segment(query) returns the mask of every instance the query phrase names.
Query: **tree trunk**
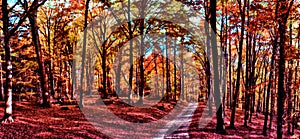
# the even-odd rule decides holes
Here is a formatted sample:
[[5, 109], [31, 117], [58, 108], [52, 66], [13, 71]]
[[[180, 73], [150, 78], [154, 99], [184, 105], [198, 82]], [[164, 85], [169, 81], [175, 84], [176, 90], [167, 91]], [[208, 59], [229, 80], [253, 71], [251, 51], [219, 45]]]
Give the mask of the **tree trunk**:
[[2, 78], [3, 80], [3, 66], [2, 62], [3, 58], [2, 59], [2, 54], [0, 54], [0, 61], [1, 59], [0, 66], [0, 99], [1, 101], [4, 100], [4, 88], [3, 83], [4, 85]]
[[265, 105], [265, 116], [263, 130], [263, 135], [266, 136], [267, 136], [267, 124], [269, 112], [269, 105], [270, 95], [272, 80], [274, 71], [274, 67], [275, 57], [277, 50], [277, 38], [278, 40], [277, 35], [274, 41], [274, 44], [272, 52], [271, 63], [271, 65], [269, 77], [269, 83], [267, 89], [267, 93]]
[[121, 83], [120, 84], [121, 79], [121, 64], [122, 60], [121, 60], [123, 56], [122, 53], [121, 49], [118, 53], [117, 62], [116, 77], [116, 84], [115, 89], [116, 87], [116, 93], [118, 94], [122, 93], [120, 92], [121, 90], [120, 91], [121, 87], [120, 89]]
[[263, 107], [262, 105], [263, 109], [263, 113], [267, 112], [266, 111], [265, 109], [266, 107], [266, 101], [267, 87], [266, 83], [267, 81], [267, 74], [268, 64], [266, 64], [267, 62], [265, 58], [264, 64], [265, 70], [264, 74], [265, 72], [264, 77], [264, 82], [265, 82], [263, 94]]
[[50, 88], [52, 97], [54, 98], [55, 95], [54, 86], [53, 72], [52, 67], [53, 66], [52, 63], [52, 58], [53, 54], [52, 56], [51, 46], [50, 27], [50, 22], [51, 18], [49, 17], [47, 17], [47, 41], [49, 56], [50, 63], [49, 64], [49, 76]]
[[[31, 26], [32, 38], [35, 48], [37, 56], [38, 64], [39, 68], [39, 72], [41, 84], [42, 90], [42, 105], [46, 107], [50, 107], [50, 102], [49, 98], [50, 96], [48, 92], [48, 81], [47, 77], [46, 70], [44, 63], [43, 55], [41, 46], [40, 45], [38, 31], [37, 22], [36, 17], [37, 19], [37, 8], [31, 16], [29, 16], [29, 18]], [[38, 1], [34, 1], [34, 3], [33, 4], [37, 6], [38, 5]]]
[[90, 0], [87, 0], [85, 4], [85, 8], [84, 25], [84, 36], [83, 40], [82, 55], [81, 68], [80, 85], [80, 94], [79, 107], [83, 108], [83, 97], [84, 89], [83, 91], [84, 87], [84, 74], [85, 68], [86, 46], [86, 42], [87, 30], [86, 30], [88, 22], [87, 24], [89, 7], [89, 4]]
[[[245, 105], [244, 109], [245, 107], [244, 116], [244, 126], [247, 127], [247, 122], [249, 115], [249, 111], [250, 95], [250, 87], [251, 89], [250, 82], [251, 82], [250, 73], [251, 68], [250, 63], [251, 47], [251, 43], [249, 43], [249, 34], [247, 31], [246, 38], [246, 81], [245, 85], [246, 83], [245, 99], [245, 104], [243, 105]], [[248, 21], [249, 23], [249, 20]]]
[[174, 49], [173, 53], [174, 57], [173, 61], [174, 63], [174, 100], [176, 103], [177, 99], [176, 101], [177, 91], [177, 87], [176, 80], [177, 82], [176, 73], [176, 69], [177, 71], [176, 66], [176, 39], [172, 40], [174, 41], [173, 47], [174, 47], [173, 51]]
[[[274, 104], [276, 91], [274, 90], [272, 90], [271, 97], [271, 104], [270, 115], [269, 130], [271, 130], [272, 126], [273, 117], [274, 113], [274, 109], [275, 105]], [[273, 82], [272, 80], [272, 86], [271, 84], [272, 87], [270, 88], [276, 88], [276, 79], [277, 81], [276, 71], [274, 71], [275, 73], [275, 78]]]
[[209, 20], [208, 18], [209, 18], [207, 14], [206, 17], [206, 22], [204, 23], [206, 36], [206, 42], [207, 48], [206, 53], [207, 51], [207, 57], [205, 59], [206, 60], [205, 65], [206, 66], [205, 70], [206, 74], [207, 90], [207, 95], [209, 111], [209, 116], [212, 116], [213, 115], [212, 110], [212, 105], [211, 88], [211, 73], [209, 57], [208, 56], [212, 55], [211, 54], [210, 33], [208, 28], [209, 28], [208, 24]]
[[[141, 44], [139, 60], [139, 68], [140, 72], [139, 70], [140, 75], [139, 80], [140, 78], [139, 84], [140, 82], [139, 87], [139, 104], [143, 104], [144, 87], [145, 83], [144, 74], [144, 52], [145, 54], [144, 49], [145, 49], [144, 46], [144, 21], [145, 23], [144, 19], [141, 19], [140, 32], [141, 30], [141, 42], [140, 42]], [[142, 17], [144, 17], [143, 13], [141, 16]], [[142, 13], [144, 12], [143, 10]]]
[[2, 0], [2, 16], [3, 26], [4, 42], [5, 56], [5, 60], [6, 64], [5, 65], [6, 76], [6, 81], [4, 91], [4, 95], [5, 104], [4, 115], [2, 121], [2, 123], [8, 123], [13, 122], [12, 113], [12, 72], [11, 53], [11, 48], [9, 44], [10, 39], [9, 28], [9, 20], [8, 16], [9, 12], [8, 13], [7, 6], [8, 8], [7, 0]]
[[[221, 100], [221, 95], [222, 97], [220, 90], [221, 88], [219, 80], [220, 75], [218, 70], [220, 65], [218, 61], [218, 52], [216, 34], [215, 36], [216, 30], [216, 4], [217, 4], [216, 0], [210, 0], [211, 8], [210, 6], [211, 18], [210, 22], [212, 30], [211, 35], [212, 56], [213, 60], [214, 70], [214, 96], [217, 113], [217, 122], [216, 131], [220, 133], [225, 133], [225, 130], [223, 116], [223, 112], [222, 108], [223, 108]], [[220, 69], [222, 69], [221, 67]]]
[[[288, 101], [287, 113], [288, 115], [288, 123], [287, 121], [288, 127], [288, 134], [292, 135], [291, 131], [292, 117], [292, 74], [293, 74], [292, 72], [293, 60], [289, 60], [288, 63], [289, 68], [287, 69], [289, 69], [287, 81], [288, 81], [287, 84]], [[290, 24], [290, 36], [289, 34], [290, 38], [290, 46], [292, 46], [292, 24]]]
[[278, 89], [277, 94], [278, 92], [277, 105], [277, 138], [281, 139], [282, 138], [283, 130], [282, 132], [283, 118], [284, 110], [285, 94], [284, 90], [285, 90], [284, 86], [284, 82], [285, 64], [285, 51], [286, 31], [287, 26], [286, 28], [287, 21], [291, 7], [293, 4], [294, 0], [292, 0], [289, 4], [289, 1], [285, 0], [281, 1], [280, 0], [277, 4], [277, 7], [280, 6], [279, 9], [280, 14], [279, 18], [277, 18], [279, 26], [279, 31], [280, 39], [279, 44], [280, 48], [279, 50], [280, 54], [279, 65], [278, 85]]
[[184, 95], [184, 61], [183, 54], [184, 56], [183, 52], [184, 48], [180, 47], [180, 94], [183, 102], [185, 98]]
[[128, 18], [129, 22], [128, 23], [129, 37], [130, 41], [129, 39], [130, 47], [130, 54], [129, 58], [130, 66], [131, 67], [129, 73], [129, 83], [128, 98], [128, 102], [130, 105], [131, 101], [131, 97], [133, 89], [132, 87], [133, 87], [132, 81], [133, 75], [133, 44], [132, 40], [133, 36], [133, 33], [131, 25], [132, 21], [131, 23], [130, 7], [131, 9], [130, 4], [130, 0], [128, 0]]
[[[296, 102], [297, 98], [297, 90], [295, 89], [292, 91], [294, 92], [293, 105], [294, 103], [293, 108], [293, 113], [295, 113], [297, 108], [297, 100]], [[295, 68], [294, 83], [295, 85], [298, 84], [298, 79], [297, 81], [298, 75], [299, 61], [297, 61], [297, 64]], [[291, 118], [293, 118], [292, 130], [292, 134], [294, 134], [294, 130], [296, 125], [296, 117], [295, 115]], [[300, 29], [299, 27], [298, 34], [298, 40], [297, 44], [298, 42], [298, 46], [297, 50], [298, 48], [298, 53], [300, 53], [299, 47], [300, 45]]]
[[[241, 25], [241, 38], [240, 36], [239, 41], [238, 64], [237, 73], [236, 88], [234, 95], [233, 102], [233, 107], [231, 115], [230, 126], [231, 128], [235, 128], [234, 124], [235, 114], [237, 102], [239, 92], [240, 88], [240, 77], [242, 65], [242, 59], [243, 43], [244, 37], [245, 21], [245, 7], [244, 5], [242, 10], [241, 0], [239, 3], [241, 15], [242, 22]], [[244, 0], [244, 4], [246, 4], [246, 0]]]
[[[169, 102], [170, 85], [170, 70], [168, 52], [168, 46], [167, 33], [165, 35], [166, 47], [166, 101]], [[166, 28], [166, 33], [167, 31], [167, 30]]]

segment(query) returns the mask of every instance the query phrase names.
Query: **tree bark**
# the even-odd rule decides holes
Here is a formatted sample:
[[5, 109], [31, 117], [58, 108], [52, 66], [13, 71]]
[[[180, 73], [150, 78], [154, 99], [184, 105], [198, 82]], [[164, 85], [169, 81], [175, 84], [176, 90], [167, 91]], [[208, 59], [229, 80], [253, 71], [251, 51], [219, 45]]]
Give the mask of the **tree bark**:
[[[31, 26], [32, 38], [35, 48], [37, 56], [38, 64], [39, 68], [39, 72], [41, 84], [42, 90], [42, 105], [45, 107], [50, 107], [50, 103], [49, 96], [50, 98], [48, 91], [48, 81], [47, 77], [46, 70], [44, 63], [43, 55], [41, 46], [40, 45], [38, 32], [37, 21], [37, 8], [31, 16], [29, 16], [29, 18]], [[34, 1], [33, 5], [38, 5], [38, 1]]]
[[176, 103], [177, 99], [176, 100], [177, 92], [177, 87], [176, 80], [177, 82], [176, 73], [177, 71], [176, 66], [176, 39], [172, 40], [174, 41], [173, 47], [174, 47], [173, 51], [174, 49], [173, 53], [174, 57], [173, 61], [174, 63], [174, 100]]
[[271, 65], [269, 77], [269, 83], [267, 89], [267, 93], [265, 105], [265, 116], [263, 130], [263, 135], [266, 136], [267, 136], [267, 124], [269, 113], [269, 106], [270, 94], [272, 81], [274, 70], [275, 57], [277, 50], [278, 45], [277, 44], [277, 38], [278, 40], [277, 35], [274, 41], [274, 44], [272, 52], [271, 63]]
[[12, 72], [11, 53], [11, 48], [9, 44], [10, 39], [9, 26], [9, 20], [8, 16], [9, 12], [8, 13], [7, 6], [8, 8], [7, 0], [2, 0], [2, 15], [3, 27], [4, 41], [5, 57], [5, 61], [6, 81], [4, 89], [4, 95], [5, 104], [4, 115], [2, 121], [2, 123], [8, 123], [13, 122], [12, 113]]
[[130, 41], [129, 39], [130, 47], [130, 58], [129, 56], [130, 68], [131, 66], [129, 73], [129, 83], [128, 98], [128, 102], [130, 105], [131, 101], [131, 96], [133, 88], [132, 89], [133, 85], [132, 84], [133, 80], [132, 82], [133, 74], [133, 44], [132, 40], [133, 36], [133, 33], [131, 25], [132, 22], [131, 22], [130, 5], [130, 0], [128, 0], [128, 18], [129, 22], [128, 23], [129, 37]]
[[287, 25], [286, 27], [287, 21], [291, 7], [293, 4], [294, 0], [292, 0], [289, 4], [289, 1], [287, 0], [283, 0], [276, 3], [280, 5], [279, 10], [280, 15], [279, 18], [277, 18], [279, 26], [279, 33], [280, 39], [279, 44], [280, 48], [279, 50], [280, 54], [279, 65], [278, 85], [278, 89], [277, 94], [278, 92], [277, 105], [277, 138], [281, 139], [282, 137], [283, 132], [282, 129], [283, 121], [285, 93], [284, 90], [285, 90], [284, 86], [284, 82], [285, 64], [285, 51], [286, 31]]
[[52, 62], [52, 58], [53, 54], [52, 56], [51, 46], [50, 27], [50, 23], [51, 17], [47, 17], [47, 39], [48, 51], [50, 56], [49, 57], [50, 62], [49, 65], [49, 75], [50, 79], [49, 77], [50, 86], [51, 94], [53, 98], [55, 97], [54, 84], [53, 74], [52, 65], [53, 67]]
[[[244, 37], [245, 21], [245, 5], [242, 9], [241, 0], [238, 0], [239, 2], [240, 9], [242, 22], [241, 25], [241, 38], [240, 36], [239, 41], [238, 64], [237, 73], [236, 88], [234, 95], [233, 102], [233, 107], [231, 115], [230, 126], [231, 128], [235, 128], [234, 124], [235, 114], [237, 102], [239, 92], [240, 88], [240, 77], [242, 65], [242, 59], [243, 43]], [[246, 3], [246, 0], [244, 0], [244, 4]]]
[[82, 55], [81, 68], [80, 85], [80, 94], [79, 107], [83, 108], [83, 97], [84, 89], [83, 91], [84, 85], [84, 74], [86, 54], [86, 42], [87, 30], [86, 30], [88, 22], [87, 19], [88, 21], [87, 17], [88, 19], [89, 4], [90, 0], [86, 0], [85, 7], [84, 25], [84, 36], [83, 40]]
[[[287, 84], [288, 102], [287, 112], [288, 114], [288, 134], [292, 135], [291, 131], [291, 127], [292, 121], [291, 123], [292, 117], [292, 74], [293, 74], [292, 72], [293, 60], [289, 60], [288, 62], [289, 68], [287, 69], [289, 69], [287, 81], [288, 81]], [[292, 46], [292, 24], [290, 24], [290, 35], [289, 33], [290, 41], [290, 46]]]
[[[144, 74], [144, 55], [145, 51], [144, 44], [144, 27], [145, 29], [144, 25], [145, 23], [144, 19], [141, 19], [140, 32], [141, 30], [141, 39], [140, 46], [141, 44], [139, 59], [139, 71], [140, 69], [139, 73], [140, 73], [139, 81], [140, 79], [139, 84], [140, 82], [139, 87], [139, 103], [142, 104], [143, 104], [144, 87], [145, 83]], [[141, 17], [144, 18], [144, 14], [143, 13], [145, 11], [142, 11], [142, 14]]]
[[[216, 31], [216, 4], [217, 4], [216, 0], [210, 0], [211, 7], [210, 8], [211, 14], [211, 18], [210, 22], [212, 30], [211, 35], [212, 56], [213, 60], [214, 70], [214, 94], [215, 102], [217, 113], [217, 122], [216, 131], [223, 134], [225, 131], [223, 116], [223, 112], [222, 107], [223, 109], [221, 98], [221, 88], [219, 80], [220, 75], [218, 70], [220, 65], [218, 61], [218, 55], [217, 40], [215, 35]], [[222, 69], [221, 67], [220, 69]]]
[[4, 83], [2, 79], [3, 79], [3, 73], [2, 69], [3, 71], [3, 66], [2, 62], [3, 58], [2, 57], [2, 53], [0, 56], [1, 63], [0, 61], [0, 99], [1, 101], [4, 100], [4, 95], [5, 97], [4, 92], [4, 86], [3, 85]]

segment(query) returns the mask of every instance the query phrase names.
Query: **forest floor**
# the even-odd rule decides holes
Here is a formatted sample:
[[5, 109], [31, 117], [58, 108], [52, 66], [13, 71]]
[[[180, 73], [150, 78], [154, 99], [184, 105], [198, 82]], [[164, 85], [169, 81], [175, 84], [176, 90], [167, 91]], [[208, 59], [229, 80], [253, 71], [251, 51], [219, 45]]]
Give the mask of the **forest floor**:
[[[88, 121], [83, 112], [78, 107], [73, 105], [67, 106], [54, 105], [50, 108], [43, 108], [28, 102], [14, 102], [13, 111], [14, 119], [14, 123], [4, 124], [0, 124], [0, 138], [43, 138], [47, 137], [56, 138], [109, 138], [92, 125], [92, 121]], [[272, 129], [266, 137], [262, 135], [262, 131], [264, 116], [260, 114], [254, 114], [252, 118], [252, 122], [248, 123], [248, 127], [243, 127], [243, 111], [238, 108], [236, 112], [236, 120], [235, 125], [236, 129], [228, 129], [230, 118], [231, 109], [226, 109], [226, 113], [224, 121], [226, 128], [226, 134], [223, 135], [215, 133], [216, 117], [204, 127], [199, 128], [199, 121], [205, 107], [205, 103], [199, 103], [199, 104], [188, 106], [185, 112], [190, 114], [183, 115], [180, 117], [176, 117], [174, 123], [186, 120], [189, 120], [170, 135], [163, 135], [164, 138], [276, 138], [276, 123], [274, 117]], [[159, 119], [168, 113], [173, 107], [173, 105], [163, 103], [149, 109], [136, 110], [121, 103], [116, 104], [112, 103], [108, 105], [109, 109], [121, 118], [126, 119], [131, 122], [149, 122]], [[291, 136], [284, 134], [284, 138], [300, 138], [300, 133], [299, 128], [295, 130], [295, 135]], [[4, 116], [3, 115], [4, 102], [0, 102], [0, 117]], [[119, 134], [124, 137], [129, 137], [130, 133], [124, 133], [117, 131], [111, 131]], [[194, 113], [189, 113], [195, 109], [196, 109]], [[286, 128], [284, 128], [284, 133], [286, 133]], [[109, 121], [109, 119], [101, 119], [105, 120]], [[142, 132], [140, 136], [144, 136]]]

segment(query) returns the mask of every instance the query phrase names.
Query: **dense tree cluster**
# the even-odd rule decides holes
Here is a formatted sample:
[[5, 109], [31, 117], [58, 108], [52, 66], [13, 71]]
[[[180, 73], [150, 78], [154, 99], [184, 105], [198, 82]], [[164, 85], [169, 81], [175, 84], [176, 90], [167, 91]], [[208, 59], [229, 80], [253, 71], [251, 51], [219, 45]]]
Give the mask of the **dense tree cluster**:
[[[195, 36], [181, 25], [156, 18], [145, 18], [148, 14], [160, 16], [158, 11], [166, 5], [172, 3], [168, 1], [158, 4], [158, 2], [149, 0], [131, 1], [104, 0], [100, 1], [56, 0], [49, 1], [43, 0], [35, 0], [31, 1], [21, 0], [14, 1], [1, 0], [0, 29], [1, 38], [0, 45], [0, 99], [6, 101], [5, 112], [2, 122], [13, 122], [12, 101], [19, 101], [28, 100], [37, 102], [45, 107], [51, 107], [51, 103], [55, 101], [72, 101], [78, 93], [79, 107], [84, 107], [84, 97], [100, 94], [103, 99], [108, 99], [114, 97], [126, 97], [128, 104], [141, 103], [150, 97], [161, 98], [166, 102], [203, 100], [209, 104], [209, 112], [212, 116], [213, 102], [217, 107], [217, 132], [226, 133], [223, 115], [231, 115], [230, 128], [235, 128], [235, 113], [237, 108], [242, 108], [244, 112], [244, 126], [248, 126], [254, 115], [259, 113], [264, 115], [263, 135], [267, 135], [272, 126], [272, 122], [277, 118], [277, 137], [282, 138], [283, 131], [293, 135], [300, 118], [300, 84], [299, 80], [300, 46], [300, 2], [293, 0], [275, 0], [271, 1], [247, 0], [226, 1], [206, 0], [178, 0], [181, 6], [173, 5], [184, 13], [188, 13], [192, 10], [201, 14], [192, 16], [204, 19], [203, 25], [206, 38], [202, 44], [197, 43]], [[173, 12], [166, 12], [164, 16], [176, 19], [192, 19], [191, 15], [185, 14], [181, 17], [175, 17]], [[222, 63], [226, 63], [219, 68], [225, 67], [225, 71], [212, 70], [212, 63]], [[218, 52], [217, 46], [221, 46], [222, 52]], [[231, 113], [225, 113], [225, 109], [231, 109]], [[151, 37], [147, 34], [160, 34]], [[118, 25], [111, 27], [114, 22]], [[222, 90], [221, 85], [227, 87]], [[193, 62], [189, 63], [191, 56]]]

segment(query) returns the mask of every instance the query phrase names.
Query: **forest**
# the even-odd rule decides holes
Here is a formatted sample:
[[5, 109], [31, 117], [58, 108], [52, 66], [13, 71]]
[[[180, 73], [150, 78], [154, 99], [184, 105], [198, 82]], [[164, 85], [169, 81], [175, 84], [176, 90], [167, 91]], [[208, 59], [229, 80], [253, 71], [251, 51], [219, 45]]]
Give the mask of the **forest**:
[[280, 138], [300, 138], [300, 0], [150, 0], [0, 0], [1, 5], [0, 12], [0, 118], [0, 138]]

